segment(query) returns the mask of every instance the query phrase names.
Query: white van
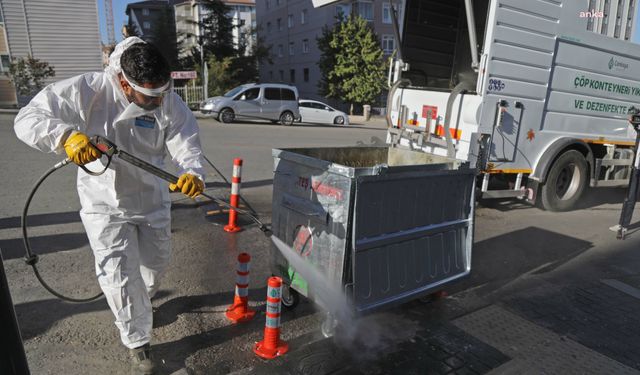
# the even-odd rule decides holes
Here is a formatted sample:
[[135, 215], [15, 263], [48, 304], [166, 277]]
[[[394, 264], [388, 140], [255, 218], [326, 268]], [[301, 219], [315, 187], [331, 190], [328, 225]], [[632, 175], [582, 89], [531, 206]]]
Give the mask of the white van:
[[292, 125], [295, 119], [299, 117], [298, 96], [298, 91], [295, 86], [284, 84], [260, 83], [252, 83], [238, 86], [221, 96], [209, 98], [200, 103], [200, 111], [204, 114], [214, 113], [218, 121], [225, 123], [232, 123], [235, 119], [246, 120], [268, 120], [274, 123], [279, 122], [283, 125]]

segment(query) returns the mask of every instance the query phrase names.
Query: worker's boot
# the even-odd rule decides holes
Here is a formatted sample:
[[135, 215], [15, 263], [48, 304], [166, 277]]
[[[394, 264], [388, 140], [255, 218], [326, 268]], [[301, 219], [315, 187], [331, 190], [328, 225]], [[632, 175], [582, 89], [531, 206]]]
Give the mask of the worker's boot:
[[143, 346], [129, 350], [131, 359], [132, 370], [132, 374], [141, 375], [150, 375], [154, 373], [154, 365], [152, 361], [150, 348], [150, 344], [145, 344]]

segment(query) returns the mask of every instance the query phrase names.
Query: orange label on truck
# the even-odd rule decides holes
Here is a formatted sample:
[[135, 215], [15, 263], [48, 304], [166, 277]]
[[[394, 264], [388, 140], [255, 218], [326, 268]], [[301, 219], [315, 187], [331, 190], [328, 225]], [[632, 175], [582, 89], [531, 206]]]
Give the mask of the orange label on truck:
[[[461, 130], [457, 129], [454, 129], [450, 128], [449, 130], [452, 138], [459, 140], [461, 137]], [[441, 125], [437, 125], [436, 128], [435, 134], [438, 136], [443, 137], [444, 135], [444, 127]]]

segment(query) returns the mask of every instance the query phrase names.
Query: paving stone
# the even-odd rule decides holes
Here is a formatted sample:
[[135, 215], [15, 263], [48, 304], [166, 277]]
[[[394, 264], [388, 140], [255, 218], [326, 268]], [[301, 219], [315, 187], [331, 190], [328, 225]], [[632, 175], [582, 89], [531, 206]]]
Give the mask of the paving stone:
[[[579, 287], [568, 285], [561, 288], [546, 288], [506, 299], [503, 305], [522, 316], [560, 335], [568, 336], [573, 340], [591, 349], [633, 368], [640, 370], [636, 348], [640, 347], [640, 310], [640, 300], [632, 296], [634, 287], [625, 285], [618, 281], [606, 283], [594, 282]], [[614, 286], [619, 286], [628, 293], [617, 290]], [[562, 314], [553, 314], [554, 310], [562, 311]], [[534, 308], [523, 308], [532, 304]]]
[[[572, 373], [585, 374], [640, 374], [637, 370], [610, 358], [565, 336], [561, 336], [513, 313], [499, 306], [493, 305], [456, 319], [453, 323], [468, 333], [497, 349], [517, 361], [520, 368], [529, 368], [531, 373], [566, 374]], [[469, 366], [464, 369], [474, 369]]]
[[457, 369], [462, 367], [465, 365], [465, 361], [459, 358], [454, 356], [447, 359], [445, 361], [446, 364], [455, 369]]

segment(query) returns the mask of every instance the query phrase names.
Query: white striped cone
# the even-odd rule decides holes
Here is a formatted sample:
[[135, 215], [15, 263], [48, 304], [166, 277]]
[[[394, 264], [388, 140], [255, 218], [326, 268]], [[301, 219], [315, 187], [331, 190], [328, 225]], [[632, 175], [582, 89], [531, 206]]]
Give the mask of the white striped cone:
[[236, 282], [234, 299], [234, 303], [228, 307], [225, 314], [229, 320], [235, 323], [247, 321], [253, 318], [255, 314], [254, 310], [249, 309], [248, 304], [248, 294], [250, 267], [250, 262], [251, 258], [249, 254], [245, 253], [241, 253], [238, 257], [238, 267], [236, 273]]
[[259, 356], [266, 359], [272, 359], [284, 354], [288, 351], [288, 344], [280, 339], [280, 323], [281, 303], [282, 281], [281, 277], [270, 277], [268, 281], [266, 320], [264, 334], [264, 339], [256, 344], [253, 351]]
[[[234, 162], [232, 180], [230, 203], [232, 207], [238, 208], [240, 192], [241, 179], [242, 159], [236, 158]], [[225, 231], [230, 232], [237, 232], [242, 229], [237, 225], [237, 212], [232, 209], [229, 212], [229, 219], [228, 224], [224, 228]]]

